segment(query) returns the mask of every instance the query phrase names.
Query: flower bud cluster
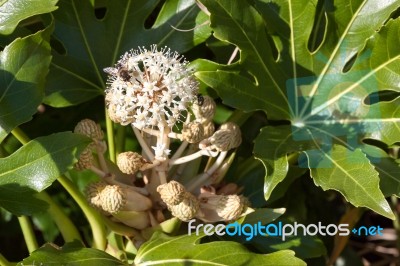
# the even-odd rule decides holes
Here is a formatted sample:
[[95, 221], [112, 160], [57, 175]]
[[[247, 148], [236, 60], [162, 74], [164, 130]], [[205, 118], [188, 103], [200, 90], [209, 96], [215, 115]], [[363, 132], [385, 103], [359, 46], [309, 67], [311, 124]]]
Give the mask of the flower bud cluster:
[[172, 215], [183, 221], [187, 221], [196, 217], [204, 221], [208, 222], [229, 221], [238, 219], [241, 214], [244, 213], [248, 205], [247, 199], [242, 196], [234, 195], [218, 195], [214, 193], [206, 192], [201, 193], [197, 198], [192, 194], [186, 191], [183, 185], [175, 181], [170, 181], [169, 183], [161, 185], [156, 189], [161, 194], [161, 198], [170, 210]]
[[[109, 118], [116, 123], [123, 125], [130, 125], [142, 149], [141, 153], [131, 151], [121, 152], [116, 156], [116, 166], [102, 156], [106, 149], [103, 141], [104, 135], [99, 125], [93, 121], [86, 119], [78, 123], [73, 132], [87, 136], [94, 141], [81, 154], [75, 166], [77, 170], [90, 169], [100, 177], [100, 181], [88, 185], [86, 192], [88, 202], [100, 212], [112, 220], [146, 232], [151, 227], [156, 227], [165, 220], [166, 208], [171, 215], [185, 221], [196, 218], [209, 223], [236, 220], [245, 212], [248, 204], [246, 199], [239, 195], [238, 185], [232, 184], [221, 188], [220, 183], [233, 160], [233, 156], [226, 158], [229, 150], [237, 148], [241, 143], [242, 139], [239, 126], [231, 122], [224, 123], [216, 131], [213, 121], [217, 105], [211, 96], [198, 94], [198, 82], [194, 79], [192, 70], [187, 67], [188, 63], [177, 53], [165, 48], [159, 49], [154, 45], [149, 50], [142, 48], [125, 53], [114, 66], [104, 69], [109, 76], [105, 93], [105, 101]], [[216, 157], [203, 169], [199, 169], [202, 164], [199, 159], [203, 156]], [[178, 146], [174, 146], [179, 141]]]

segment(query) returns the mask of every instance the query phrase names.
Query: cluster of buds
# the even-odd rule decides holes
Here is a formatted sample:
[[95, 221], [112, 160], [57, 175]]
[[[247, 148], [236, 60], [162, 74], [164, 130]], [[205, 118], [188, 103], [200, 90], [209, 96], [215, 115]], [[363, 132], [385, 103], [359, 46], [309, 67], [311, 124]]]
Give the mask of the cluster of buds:
[[[118, 154], [116, 166], [104, 158], [105, 146], [103, 140], [103, 132], [95, 122], [85, 119], [76, 126], [75, 132], [85, 135], [93, 139], [93, 143], [84, 151], [76, 165], [77, 170], [89, 169], [98, 174], [102, 180], [87, 186], [87, 198], [91, 205], [111, 219], [140, 230], [157, 225], [171, 215], [185, 221], [196, 218], [206, 222], [233, 221], [244, 213], [248, 204], [244, 197], [238, 195], [239, 189], [231, 189], [233, 185], [221, 186], [221, 180], [232, 162], [233, 155], [227, 158], [228, 152], [241, 144], [241, 133], [238, 125], [231, 122], [224, 123], [216, 131], [213, 119], [216, 109], [216, 104], [210, 96], [198, 94], [198, 85], [186, 61], [177, 53], [165, 48], [159, 50], [153, 45], [150, 50], [143, 48], [125, 53], [114, 67], [104, 69], [109, 76], [105, 99], [108, 114], [111, 120], [124, 126], [130, 125], [142, 149], [141, 153], [129, 151]], [[208, 157], [206, 169], [199, 169], [200, 161]], [[179, 143], [176, 149], [171, 149], [171, 143]]]
[[187, 191], [183, 185], [175, 181], [170, 181], [170, 182], [159, 186], [157, 190], [160, 194], [163, 201], [174, 216], [184, 221], [188, 221], [194, 218], [207, 222], [231, 221], [237, 219], [245, 212], [248, 205], [246, 198], [233, 194], [232, 195], [216, 194], [214, 190], [203, 190], [197, 197]]

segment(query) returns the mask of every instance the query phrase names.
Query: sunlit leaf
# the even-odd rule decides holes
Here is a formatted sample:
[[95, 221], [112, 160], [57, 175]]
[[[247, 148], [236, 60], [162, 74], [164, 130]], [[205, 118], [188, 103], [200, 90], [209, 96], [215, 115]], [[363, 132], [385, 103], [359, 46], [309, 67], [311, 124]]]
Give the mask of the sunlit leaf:
[[103, 251], [96, 249], [83, 247], [79, 242], [71, 242], [73, 243], [68, 243], [61, 248], [58, 247], [52, 244], [46, 244], [42, 247], [33, 252], [30, 256], [19, 263], [17, 265], [21, 266], [26, 265], [36, 265], [41, 263], [47, 265], [73, 265], [90, 266], [94, 265], [101, 266], [109, 266], [126, 265], [120, 261], [112, 256]]
[[4, 0], [0, 2], [0, 34], [8, 34], [12, 33], [17, 26], [19, 22], [25, 19], [35, 15], [46, 13], [53, 11], [58, 7], [55, 6], [58, 0]]
[[16, 39], [0, 53], [0, 142], [17, 126], [30, 120], [41, 102], [44, 94], [43, 89], [51, 58], [50, 52], [49, 37], [52, 30], [52, 25], [46, 29], [21, 39]]
[[[63, 132], [44, 137], [40, 137], [31, 141], [9, 156], [5, 158], [0, 158], [0, 206], [16, 214], [29, 214], [36, 211], [41, 207], [37, 200], [32, 197], [33, 193], [42, 191], [53, 183], [56, 178], [72, 167], [73, 163], [77, 161], [77, 156], [90, 141], [86, 137], [68, 132]], [[34, 207], [37, 203], [37, 208]]]
[[222, 241], [200, 244], [200, 239], [204, 236], [186, 235], [176, 237], [172, 237], [156, 232], [151, 239], [140, 248], [134, 262], [137, 265], [159, 264], [166, 265], [184, 265], [189, 264], [194, 266], [197, 265], [284, 265], [306, 265], [303, 261], [295, 257], [293, 251], [284, 250], [269, 254], [264, 255], [252, 253], [242, 245], [238, 243], [230, 241]]
[[[263, 110], [270, 120], [285, 120], [286, 125], [266, 127], [256, 139], [254, 153], [263, 162], [266, 169], [265, 195], [268, 199], [272, 191], [285, 177], [288, 170], [287, 156], [291, 156], [291, 160], [298, 158], [299, 167], [310, 168], [316, 184], [323, 187], [340, 191], [353, 205], [367, 207], [385, 216], [394, 218], [379, 188], [378, 171], [371, 164], [361, 149], [363, 139], [370, 138], [390, 144], [400, 141], [400, 126], [399, 99], [383, 101], [377, 96], [379, 91], [399, 91], [400, 73], [400, 47], [397, 43], [399, 38], [400, 19], [390, 19], [391, 14], [400, 6], [400, 2], [393, 0], [384, 2], [369, 0], [312, 1], [260, 0], [255, 1], [201, 0], [210, 13], [211, 26], [217, 39], [234, 44], [240, 49], [240, 59], [230, 66], [220, 65], [217, 70], [200, 69], [196, 74], [202, 81], [216, 90], [226, 104], [246, 111]], [[336, 156], [328, 159], [333, 150], [343, 156], [355, 156], [351, 164], [345, 162], [346, 158]], [[369, 185], [359, 180], [362, 176], [367, 176]]]

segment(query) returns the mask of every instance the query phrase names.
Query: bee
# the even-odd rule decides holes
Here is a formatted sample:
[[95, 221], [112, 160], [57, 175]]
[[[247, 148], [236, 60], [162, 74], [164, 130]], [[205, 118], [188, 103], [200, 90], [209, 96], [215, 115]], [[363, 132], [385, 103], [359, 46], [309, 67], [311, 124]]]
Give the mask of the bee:
[[104, 68], [103, 71], [108, 74], [111, 75], [117, 76], [119, 77], [125, 82], [129, 81], [132, 77], [129, 70], [125, 67], [118, 65], [117, 64], [116, 68], [110, 67]]
[[204, 104], [204, 99], [203, 95], [199, 93], [198, 95], [197, 93], [197, 103], [200, 107], [201, 106]]

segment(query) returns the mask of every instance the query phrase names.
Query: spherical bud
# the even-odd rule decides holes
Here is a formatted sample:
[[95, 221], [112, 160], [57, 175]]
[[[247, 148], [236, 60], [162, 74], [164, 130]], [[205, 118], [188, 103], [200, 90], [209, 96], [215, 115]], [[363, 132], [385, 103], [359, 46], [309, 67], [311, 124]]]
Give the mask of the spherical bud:
[[192, 110], [197, 120], [203, 123], [207, 121], [211, 121], [215, 113], [216, 108], [216, 104], [214, 100], [209, 96], [207, 95], [203, 95], [205, 96], [198, 96], [201, 97], [201, 100], [195, 101], [192, 107]]
[[112, 214], [117, 212], [122, 209], [122, 208], [126, 203], [126, 201], [124, 193], [120, 187], [116, 185], [107, 185], [101, 192], [100, 196], [101, 202], [101, 206], [103, 210]]
[[141, 155], [135, 152], [123, 152], [125, 153], [120, 153], [117, 157], [117, 164], [120, 170], [124, 173], [129, 174], [133, 174], [135, 173], [148, 163]]
[[242, 140], [241, 138], [241, 134], [239, 126], [231, 122], [229, 122], [224, 124], [209, 138], [202, 141], [199, 146], [200, 148], [221, 151], [227, 151], [231, 149], [237, 148], [240, 144]]
[[90, 138], [98, 140], [102, 140], [104, 136], [103, 132], [98, 124], [96, 124], [93, 120], [87, 119], [83, 119], [85, 120], [82, 120], [75, 126], [74, 133], [76, 133], [84, 135]]
[[157, 191], [160, 195], [162, 200], [169, 206], [176, 205], [178, 204], [184, 199], [186, 191], [183, 185], [182, 186], [179, 182], [171, 180], [169, 183], [163, 184], [157, 187]]
[[184, 199], [177, 205], [175, 205], [169, 206], [169, 211], [170, 209], [172, 215], [178, 218], [183, 221], [187, 221], [193, 219], [197, 213], [199, 209], [199, 202], [197, 198], [193, 195], [188, 192], [186, 192], [184, 196]]
[[227, 195], [220, 198], [216, 207], [216, 211], [218, 215], [222, 217], [225, 221], [236, 220], [242, 214], [245, 209], [245, 205], [240, 196], [236, 195]]
[[75, 169], [81, 171], [87, 169], [89, 169], [93, 164], [93, 160], [94, 160], [92, 152], [90, 148], [88, 147], [81, 152], [78, 162], [74, 165]]
[[101, 203], [101, 193], [108, 184], [107, 183], [103, 181], [99, 181], [99, 182], [90, 183], [86, 188], [86, 190], [85, 192], [87, 201], [94, 207], [98, 209], [102, 210]]
[[184, 140], [190, 143], [196, 143], [201, 141], [204, 137], [204, 132], [203, 125], [199, 122], [193, 121], [191, 122], [183, 125], [182, 134], [183, 140]]
[[209, 193], [204, 193], [199, 196], [200, 203], [200, 207], [205, 215], [201, 219], [205, 221], [211, 222], [224, 221], [229, 221], [238, 219], [243, 212], [247, 209], [248, 205], [248, 201], [245, 197], [236, 195], [217, 195]]
[[207, 138], [213, 135], [215, 131], [215, 126], [214, 124], [211, 120], [206, 122], [203, 124], [204, 132], [204, 136], [202, 137]]

